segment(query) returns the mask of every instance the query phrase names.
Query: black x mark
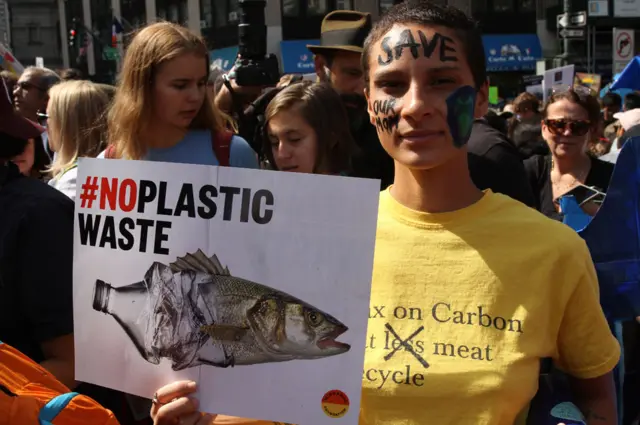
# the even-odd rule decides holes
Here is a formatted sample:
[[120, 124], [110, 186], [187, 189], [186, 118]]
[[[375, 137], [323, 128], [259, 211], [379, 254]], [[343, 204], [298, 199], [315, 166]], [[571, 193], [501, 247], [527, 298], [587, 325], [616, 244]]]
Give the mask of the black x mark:
[[423, 325], [415, 331], [415, 332], [405, 339], [400, 338], [388, 322], [385, 326], [393, 335], [399, 342], [400, 340], [400, 345], [394, 349], [383, 358], [387, 361], [393, 357], [393, 355], [403, 347], [415, 357], [420, 363], [424, 368], [428, 368], [429, 364], [427, 361], [414, 351], [413, 347], [408, 343], [410, 341], [425, 329]]

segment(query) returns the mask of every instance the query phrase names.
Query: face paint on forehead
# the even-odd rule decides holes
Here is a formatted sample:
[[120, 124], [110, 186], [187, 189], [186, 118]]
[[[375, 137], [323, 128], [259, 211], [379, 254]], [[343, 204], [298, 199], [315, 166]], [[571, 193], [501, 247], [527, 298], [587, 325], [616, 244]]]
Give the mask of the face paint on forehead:
[[462, 86], [449, 95], [446, 101], [447, 107], [447, 121], [453, 141], [455, 147], [460, 148], [467, 144], [471, 134], [474, 117], [477, 92], [472, 86]]
[[385, 66], [390, 64], [395, 60], [399, 60], [402, 56], [407, 48], [414, 60], [422, 56], [427, 58], [431, 58], [436, 50], [438, 50], [438, 57], [441, 62], [457, 62], [458, 58], [455, 55], [456, 51], [456, 44], [453, 39], [436, 31], [430, 39], [420, 30], [414, 31], [410, 29], [404, 29], [400, 34], [395, 41], [393, 36], [387, 36], [382, 39], [380, 43], [380, 48], [382, 52], [378, 57], [378, 65]]

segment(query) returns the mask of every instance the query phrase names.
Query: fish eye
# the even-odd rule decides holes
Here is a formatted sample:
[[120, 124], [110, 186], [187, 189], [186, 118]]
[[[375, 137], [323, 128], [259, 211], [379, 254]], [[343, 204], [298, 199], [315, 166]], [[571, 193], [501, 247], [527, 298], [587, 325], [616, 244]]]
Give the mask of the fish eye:
[[307, 310], [305, 314], [306, 318], [308, 322], [311, 326], [315, 327], [319, 325], [323, 322], [324, 318], [322, 314], [318, 312], [309, 310]]

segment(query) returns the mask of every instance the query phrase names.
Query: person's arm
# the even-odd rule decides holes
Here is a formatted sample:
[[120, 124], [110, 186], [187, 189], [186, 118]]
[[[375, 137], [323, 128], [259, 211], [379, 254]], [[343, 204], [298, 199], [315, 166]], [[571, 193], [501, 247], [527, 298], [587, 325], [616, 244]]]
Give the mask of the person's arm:
[[570, 377], [569, 383], [575, 398], [576, 403], [585, 417], [588, 425], [617, 425], [617, 417], [616, 394], [613, 376], [611, 372], [606, 374], [592, 379], [581, 379]]
[[41, 362], [41, 366], [48, 370], [52, 374], [61, 382], [71, 389], [75, 388], [78, 384], [74, 378], [74, 343], [73, 334], [63, 336], [46, 341], [40, 345], [47, 360]]
[[[558, 364], [570, 376], [569, 381], [572, 387], [576, 403], [586, 418], [589, 425], [617, 425], [616, 394], [613, 384], [612, 371], [620, 360], [620, 346], [614, 337], [606, 320], [599, 301], [599, 290], [596, 272], [589, 252], [584, 242], [580, 240], [580, 247], [574, 248], [576, 261], [566, 260], [566, 270], [571, 270], [567, 276], [570, 280], [571, 274], [576, 276], [575, 287], [566, 305], [558, 335]], [[569, 284], [568, 280], [562, 284]]]
[[74, 379], [73, 310], [72, 296], [73, 240], [74, 236], [73, 217], [73, 202], [61, 194], [59, 197], [44, 198], [38, 201], [25, 216], [20, 229], [20, 240], [18, 248], [20, 265], [20, 302], [24, 309], [28, 328], [32, 338], [39, 343], [45, 357], [42, 365], [70, 389], [76, 386]]
[[246, 140], [239, 136], [235, 135], [231, 140], [229, 164], [233, 167], [255, 169], [260, 168], [258, 158], [256, 152], [251, 147]]

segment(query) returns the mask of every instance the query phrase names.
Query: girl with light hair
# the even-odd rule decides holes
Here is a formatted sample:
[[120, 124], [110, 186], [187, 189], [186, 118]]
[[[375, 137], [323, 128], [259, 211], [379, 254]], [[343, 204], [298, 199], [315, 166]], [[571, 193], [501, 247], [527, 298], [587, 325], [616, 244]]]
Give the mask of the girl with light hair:
[[76, 193], [77, 160], [81, 157], [96, 157], [104, 148], [106, 137], [106, 114], [109, 103], [109, 97], [105, 90], [98, 85], [88, 81], [71, 80], [56, 85], [52, 87], [49, 94], [50, 98], [47, 109], [47, 120], [50, 146], [56, 154], [55, 158], [49, 169], [52, 178], [48, 183], [74, 200]]
[[[152, 24], [140, 30], [132, 40], [125, 55], [116, 93], [108, 118], [110, 147], [101, 157], [210, 165], [226, 165], [248, 168], [258, 168], [257, 156], [245, 140], [228, 132], [229, 118], [216, 108], [207, 87], [209, 72], [209, 53], [203, 39], [186, 28], [166, 21]], [[218, 158], [221, 152], [227, 155], [223, 158]]]

